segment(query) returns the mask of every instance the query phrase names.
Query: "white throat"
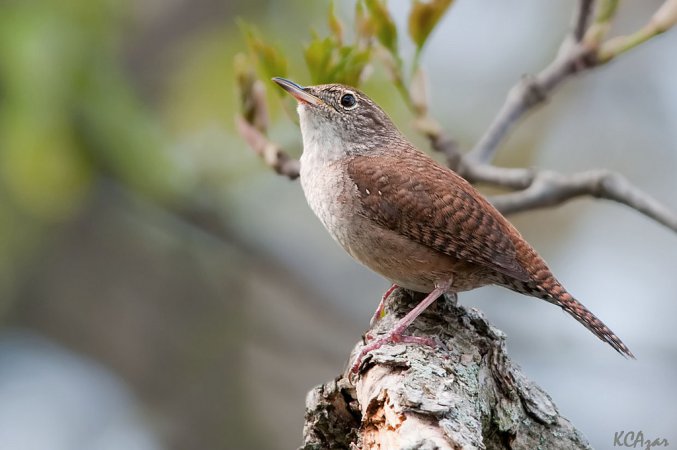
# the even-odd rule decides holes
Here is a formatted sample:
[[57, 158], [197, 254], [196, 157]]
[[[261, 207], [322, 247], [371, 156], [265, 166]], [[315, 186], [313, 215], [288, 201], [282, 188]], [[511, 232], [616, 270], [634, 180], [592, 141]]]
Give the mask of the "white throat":
[[303, 142], [303, 153], [301, 157], [301, 165], [320, 166], [337, 160], [346, 156], [347, 152], [346, 143], [341, 139], [335, 124], [325, 120], [307, 109], [312, 107], [300, 103], [297, 108], [300, 120], [300, 124]]

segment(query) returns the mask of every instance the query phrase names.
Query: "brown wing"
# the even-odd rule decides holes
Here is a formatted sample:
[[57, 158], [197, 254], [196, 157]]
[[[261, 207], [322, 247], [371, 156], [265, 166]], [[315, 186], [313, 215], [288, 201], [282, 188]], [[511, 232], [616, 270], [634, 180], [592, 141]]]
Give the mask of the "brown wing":
[[511, 234], [519, 235], [506, 220], [464, 179], [452, 171], [441, 166], [421, 152], [411, 149], [404, 157], [395, 157], [378, 153], [373, 156], [355, 156], [348, 163], [347, 171], [357, 186], [362, 199], [363, 210], [359, 212], [384, 227], [398, 232], [415, 241], [448, 255], [483, 266], [522, 281], [529, 281], [530, 277], [524, 267], [519, 263]]

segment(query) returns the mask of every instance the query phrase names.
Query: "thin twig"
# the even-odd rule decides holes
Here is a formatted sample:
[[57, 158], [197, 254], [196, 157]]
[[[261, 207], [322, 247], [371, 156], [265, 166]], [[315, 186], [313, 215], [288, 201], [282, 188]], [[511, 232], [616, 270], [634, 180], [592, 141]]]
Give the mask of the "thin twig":
[[666, 31], [672, 27], [677, 23], [677, 0], [666, 0], [660, 8], [656, 12], [645, 26], [630, 35], [616, 37], [605, 42], [600, 47], [597, 58], [600, 63], [604, 63], [629, 50]]
[[572, 18], [572, 29], [571, 34], [574, 42], [579, 42], [582, 40], [589, 25], [590, 19], [594, 8], [595, 0], [579, 0], [575, 11]]
[[528, 188], [531, 184], [536, 176], [537, 172], [533, 169], [525, 168], [508, 168], [485, 164], [477, 164], [475, 163], [469, 164], [464, 159], [459, 167], [458, 173], [471, 183], [475, 184], [479, 183], [512, 190], [520, 190]]
[[562, 204], [576, 197], [587, 196], [611, 200], [629, 206], [650, 218], [677, 232], [677, 214], [655, 199], [635, 186], [620, 174], [606, 170], [593, 170], [569, 175], [565, 175], [551, 171], [543, 171], [534, 173], [528, 188], [520, 191], [491, 198], [492, 204], [504, 214], [509, 214]]
[[255, 153], [264, 160], [265, 163], [279, 174], [287, 177], [293, 180], [299, 177], [300, 165], [298, 160], [289, 156], [279, 145], [271, 141], [253, 125], [248, 122], [241, 116], [236, 116], [236, 125], [239, 133]]
[[427, 114], [416, 119], [413, 124], [415, 129], [429, 140], [431, 148], [435, 151], [445, 156], [446, 164], [451, 170], [458, 171], [461, 165], [462, 159], [458, 143], [453, 139], [447, 135], [438, 123]]
[[582, 43], [572, 45], [566, 53], [562, 53], [549, 65], [535, 76], [526, 76], [509, 91], [505, 102], [487, 130], [473, 149], [467, 154], [468, 158], [484, 164], [489, 163], [494, 157], [501, 142], [521, 117], [528, 111], [545, 101], [550, 93], [563, 81], [573, 74], [595, 65], [591, 56], [597, 51]]
[[500, 144], [515, 125], [527, 112], [545, 101], [548, 97], [561, 83], [572, 75], [607, 63], [619, 55], [666, 31], [677, 23], [677, 0], [666, 0], [645, 26], [636, 32], [629, 35], [616, 37], [608, 41], [602, 42], [611, 27], [611, 22], [617, 10], [618, 0], [601, 0], [595, 20], [583, 34], [582, 25], [589, 23], [592, 9], [592, 1], [580, 0], [575, 12], [572, 31], [564, 40], [554, 61], [539, 73], [533, 76], [526, 76], [509, 91], [505, 102], [484, 134], [466, 158], [485, 164], [492, 162]]
[[563, 81], [571, 75], [594, 65], [593, 60], [590, 56], [594, 53], [596, 48], [582, 42], [592, 15], [594, 0], [579, 0], [573, 16], [571, 32], [567, 35], [561, 45], [557, 56], [548, 66], [535, 76], [526, 76], [508, 92], [506, 100], [491, 124], [475, 146], [466, 158], [485, 164], [492, 161], [500, 143], [520, 118], [529, 110], [546, 100], [549, 93], [553, 90]]
[[[511, 88], [503, 105], [486, 131], [472, 150], [468, 153], [467, 158], [485, 164], [492, 161], [501, 142], [521, 117], [528, 111], [545, 101], [550, 93], [563, 81], [576, 72], [595, 66], [593, 55], [597, 47], [591, 44], [591, 40], [584, 40], [592, 12], [593, 0], [579, 0], [572, 19], [573, 26], [570, 32], [563, 41], [556, 57], [549, 65], [538, 74], [531, 76], [525, 76], [516, 85]], [[612, 12], [599, 17], [595, 24], [599, 31], [596, 36], [603, 37], [602, 29], [608, 30], [601, 25], [608, 23], [601, 21], [611, 19], [613, 8], [605, 8]]]

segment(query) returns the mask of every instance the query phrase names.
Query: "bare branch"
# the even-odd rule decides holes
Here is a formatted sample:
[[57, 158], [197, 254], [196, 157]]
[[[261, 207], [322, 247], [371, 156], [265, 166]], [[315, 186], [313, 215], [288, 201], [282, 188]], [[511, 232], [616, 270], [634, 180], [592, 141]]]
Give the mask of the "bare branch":
[[591, 19], [594, 0], [579, 0], [572, 19], [572, 29], [561, 45], [557, 57], [548, 66], [535, 76], [526, 76], [509, 91], [505, 102], [484, 134], [467, 157], [482, 163], [488, 163], [493, 159], [500, 143], [515, 124], [527, 111], [546, 100], [549, 93], [557, 87], [567, 77], [579, 71], [594, 65], [591, 56], [594, 52], [594, 48], [582, 42]]
[[525, 168], [509, 168], [501, 167], [485, 164], [476, 164], [463, 160], [457, 172], [472, 184], [481, 183], [512, 190], [519, 190], [528, 188], [531, 184], [536, 175], [536, 170]]
[[462, 155], [456, 141], [448, 136], [437, 122], [427, 115], [416, 118], [414, 122], [414, 128], [428, 139], [433, 150], [442, 154], [445, 156], [447, 166], [453, 170], [458, 170], [462, 161]]
[[258, 129], [247, 121], [241, 116], [236, 116], [236, 125], [239, 133], [255, 153], [264, 160], [265, 163], [279, 174], [287, 177], [293, 180], [299, 177], [300, 164], [298, 160], [289, 156], [279, 145], [271, 141]]
[[550, 207], [561, 204], [576, 197], [589, 196], [611, 200], [629, 206], [650, 218], [677, 232], [677, 214], [655, 199], [632, 184], [625, 178], [619, 174], [605, 170], [593, 170], [570, 175], [564, 175], [550, 171], [536, 172], [533, 176], [528, 188], [520, 191], [491, 198], [492, 203], [504, 214], [509, 214], [546, 207]]
[[582, 27], [590, 21], [592, 1], [580, 0], [575, 13], [573, 31], [564, 40], [554, 61], [539, 73], [533, 76], [526, 76], [510, 90], [502, 107], [482, 137], [467, 157], [485, 164], [492, 161], [500, 144], [517, 122], [529, 111], [546, 100], [551, 93], [565, 80], [574, 74], [605, 64], [614, 58], [674, 26], [677, 21], [677, 0], [667, 0], [643, 28], [630, 35], [617, 37], [606, 42], [602, 42], [609, 30], [618, 5], [618, 0], [601, 0], [595, 22], [582, 35]]
[[516, 123], [523, 115], [534, 107], [544, 102], [552, 91], [563, 81], [571, 75], [577, 72], [594, 66], [593, 58], [594, 50], [581, 42], [572, 46], [569, 51], [562, 53], [548, 66], [535, 76], [526, 76], [509, 91], [505, 102], [491, 124], [467, 157], [482, 163], [487, 163], [493, 160], [499, 145]]
[[298, 178], [300, 166], [299, 161], [291, 157], [277, 144], [269, 140], [266, 134], [269, 120], [265, 86], [256, 76], [245, 56], [237, 55], [234, 62], [237, 82], [240, 93], [241, 109], [242, 113], [236, 116], [236, 126], [239, 133], [249, 146], [265, 163], [279, 174], [292, 179]]

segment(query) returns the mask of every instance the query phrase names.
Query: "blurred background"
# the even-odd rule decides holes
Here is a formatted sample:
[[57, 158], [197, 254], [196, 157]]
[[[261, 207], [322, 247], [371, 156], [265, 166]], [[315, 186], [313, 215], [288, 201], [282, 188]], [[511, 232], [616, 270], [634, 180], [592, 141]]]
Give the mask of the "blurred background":
[[[328, 2], [253, 0], [1, 0], [0, 7], [0, 449], [290, 449], [301, 444], [305, 392], [339, 374], [388, 283], [352, 261], [331, 240], [305, 204], [299, 184], [277, 176], [258, 160], [235, 133], [233, 120], [238, 108], [233, 78], [233, 56], [246, 48], [235, 20], [240, 17], [255, 25], [291, 57], [290, 76], [301, 84], [310, 82], [301, 55], [311, 27], [324, 33]], [[460, 296], [463, 304], [480, 308], [507, 335], [509, 353], [528, 375], [549, 392], [562, 411], [598, 448], [610, 448], [616, 431], [643, 431], [646, 437], [676, 441], [677, 403], [676, 275], [677, 235], [631, 210], [608, 202], [580, 199], [559, 208], [510, 218], [546, 259], [563, 283], [627, 342], [639, 360], [625, 361], [556, 307], [496, 288], [486, 288]], [[617, 170], [673, 209], [677, 209], [677, 29], [599, 69], [568, 82], [543, 109], [529, 116], [500, 152], [499, 164], [548, 168], [568, 172], [600, 167]], [[524, 73], [537, 71], [552, 58], [567, 28], [573, 1], [542, 2], [537, 0], [481, 1], [458, 0], [431, 38], [422, 61], [430, 77], [433, 113], [465, 149], [471, 147], [491, 120], [509, 87]], [[406, 108], [378, 67], [364, 88], [423, 149], [426, 145], [412, 130]], [[661, 1], [623, 2], [613, 33], [629, 32], [643, 25]], [[300, 133], [277, 105], [271, 135], [297, 157], [300, 151]], [[389, 4], [396, 21], [404, 27], [410, 1], [392, 0]], [[337, 4], [338, 14], [350, 24], [354, 4]], [[402, 41], [405, 56], [413, 49]]]

